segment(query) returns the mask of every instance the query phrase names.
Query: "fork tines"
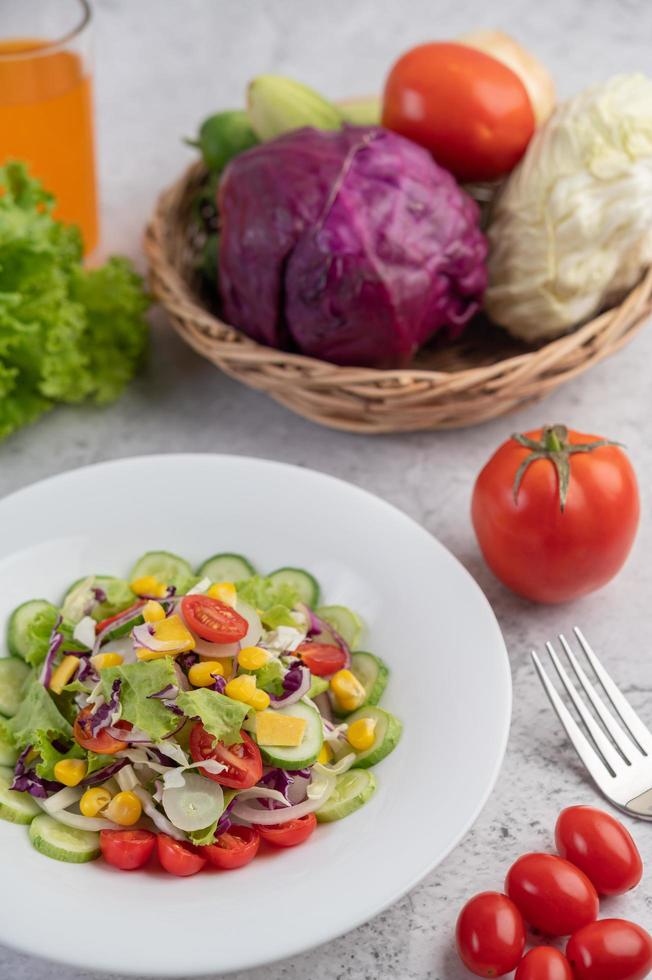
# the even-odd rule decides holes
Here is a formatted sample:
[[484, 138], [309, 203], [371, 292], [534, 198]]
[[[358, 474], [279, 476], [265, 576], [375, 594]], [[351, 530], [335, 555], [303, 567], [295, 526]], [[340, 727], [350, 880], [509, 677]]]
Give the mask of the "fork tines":
[[[629, 803], [637, 804], [636, 813], [652, 818], [652, 794], [646, 792], [652, 787], [652, 735], [604, 668], [579, 628], [573, 630], [596, 680], [591, 680], [564, 636], [560, 635], [559, 640], [565, 655], [563, 662], [550, 641], [545, 646], [563, 686], [580, 720], [579, 725], [550, 679], [536, 652], [532, 650], [532, 659], [543, 686], [569, 738], [583, 763], [602, 792], [618, 805], [627, 808]], [[642, 794], [647, 798], [643, 801], [634, 798]]]

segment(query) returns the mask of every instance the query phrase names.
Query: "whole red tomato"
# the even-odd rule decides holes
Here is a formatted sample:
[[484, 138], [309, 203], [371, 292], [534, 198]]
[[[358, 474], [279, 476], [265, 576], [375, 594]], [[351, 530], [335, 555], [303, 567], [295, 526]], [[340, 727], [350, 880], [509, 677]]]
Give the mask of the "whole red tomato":
[[516, 73], [492, 56], [463, 44], [434, 42], [420, 45], [406, 52], [393, 66], [385, 84], [382, 124], [428, 149], [439, 164], [449, 170], [461, 181], [491, 180], [509, 172], [521, 158], [534, 132], [535, 117], [526, 88]]
[[558, 819], [555, 831], [556, 846], [559, 854], [581, 869], [592, 882], [599, 894], [607, 896], [620, 895], [637, 886], [642, 878], [643, 865], [637, 846], [628, 831], [622, 823], [604, 811], [588, 806], [575, 806], [563, 810]]
[[527, 598], [544, 603], [557, 603], [571, 600], [603, 586], [620, 570], [630, 551], [638, 527], [640, 508], [636, 477], [628, 458], [618, 446], [593, 435], [586, 435], [558, 425], [512, 437], [500, 447], [479, 474], [473, 491], [472, 520], [483, 556], [494, 574], [510, 589]]
[[525, 930], [523, 920], [516, 906], [504, 895], [494, 892], [486, 892], [477, 895], [464, 906], [457, 921], [456, 934], [457, 948], [461, 960], [470, 971], [479, 977], [498, 977], [513, 971], [522, 957], [525, 944]]
[[514, 980], [573, 980], [573, 974], [570, 964], [564, 955], [553, 947], [539, 947], [532, 950], [526, 955], [517, 968]]
[[625, 920], [607, 919], [588, 925], [573, 935], [567, 944], [566, 955], [571, 964], [576, 980], [643, 980], [652, 970], [652, 938], [646, 930]]
[[542, 853], [531, 853], [523, 856], [514, 863], [507, 874], [505, 890], [529, 925], [549, 936], [560, 936], [569, 935], [596, 919], [599, 911], [599, 900], [595, 888], [583, 872], [568, 861], [554, 855]]

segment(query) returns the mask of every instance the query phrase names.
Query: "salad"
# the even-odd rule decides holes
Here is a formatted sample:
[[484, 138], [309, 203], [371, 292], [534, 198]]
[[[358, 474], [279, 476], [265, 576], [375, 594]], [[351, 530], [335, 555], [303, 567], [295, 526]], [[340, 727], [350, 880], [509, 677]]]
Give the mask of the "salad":
[[38, 851], [59, 861], [84, 862], [100, 857], [126, 871], [144, 866], [155, 849], [163, 869], [180, 876], [195, 874], [208, 864], [223, 869], [241, 868], [255, 857], [261, 843], [286, 848], [305, 842], [318, 823], [342, 819], [366, 803], [377, 785], [371, 769], [395, 748], [403, 727], [398, 719], [378, 706], [388, 679], [387, 665], [371, 653], [356, 651], [363, 627], [357, 615], [343, 606], [320, 606], [320, 587], [312, 575], [300, 569], [282, 568], [263, 577], [240, 555], [220, 554], [205, 561], [196, 572], [184, 559], [161, 550], [140, 557], [126, 580], [95, 574], [72, 584], [59, 608], [41, 598], [20, 604], [9, 620], [7, 640], [10, 656], [0, 660], [0, 818], [29, 826], [29, 839]]

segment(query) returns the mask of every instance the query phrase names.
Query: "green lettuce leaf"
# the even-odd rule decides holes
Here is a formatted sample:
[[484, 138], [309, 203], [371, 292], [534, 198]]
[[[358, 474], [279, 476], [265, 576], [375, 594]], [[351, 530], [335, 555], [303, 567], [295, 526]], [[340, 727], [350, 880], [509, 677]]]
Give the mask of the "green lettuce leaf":
[[87, 762], [88, 766], [87, 771], [87, 777], [98, 771], [115, 762], [116, 760], [114, 755], [99, 754], [89, 751], [87, 754]]
[[195, 846], [206, 846], [215, 843], [215, 830], [216, 830], [219, 818], [217, 818], [209, 827], [196, 831], [191, 831], [188, 833], [188, 837]]
[[256, 671], [242, 671], [242, 673], [250, 673], [255, 675], [257, 687], [265, 691], [270, 694], [281, 696], [284, 692], [282, 680], [284, 673], [283, 667], [278, 659], [272, 659]]
[[23, 747], [34, 742], [42, 737], [42, 733], [46, 733], [54, 738], [72, 739], [72, 726], [60, 711], [53, 698], [37, 679], [33, 679], [30, 685], [26, 688], [23, 701], [18, 711], [11, 720], [6, 723], [14, 738], [17, 745]]
[[37, 775], [49, 779], [54, 779], [54, 766], [63, 759], [82, 759], [86, 758], [86, 753], [77, 743], [73, 741], [67, 751], [62, 753], [52, 745], [51, 737], [46, 731], [38, 730], [33, 734], [32, 746], [40, 754], [40, 760], [35, 767]]
[[31, 666], [40, 666], [46, 657], [50, 644], [50, 638], [60, 613], [52, 604], [36, 614], [29, 623], [26, 633], [27, 646], [23, 657]]
[[101, 671], [102, 692], [107, 700], [110, 696], [112, 684], [115, 679], [121, 679], [120, 701], [122, 706], [122, 718], [148, 734], [153, 741], [160, 741], [177, 728], [179, 719], [159, 700], [147, 697], [160, 691], [170, 684], [177, 685], [178, 681], [172, 658], [165, 657], [157, 660], [146, 661], [106, 668]]
[[199, 688], [191, 691], [179, 693], [176, 700], [177, 705], [191, 718], [198, 717], [206, 730], [218, 740], [228, 745], [241, 741], [240, 730], [250, 707], [207, 688]]
[[291, 615], [291, 610], [299, 600], [299, 596], [296, 590], [286, 582], [276, 583], [268, 578], [257, 574], [242, 582], [237, 583], [236, 587], [239, 597], [258, 610], [262, 622], [269, 629], [274, 629], [282, 625], [297, 627], [296, 619]]
[[28, 173], [24, 164], [13, 161], [0, 168], [0, 439], [35, 419], [58, 402], [77, 403], [90, 398], [100, 403], [117, 397], [140, 365], [146, 347], [147, 329], [144, 314], [149, 301], [141, 281], [125, 259], [113, 258], [102, 269], [85, 269], [82, 264], [82, 244], [78, 229], [53, 219], [55, 200]]

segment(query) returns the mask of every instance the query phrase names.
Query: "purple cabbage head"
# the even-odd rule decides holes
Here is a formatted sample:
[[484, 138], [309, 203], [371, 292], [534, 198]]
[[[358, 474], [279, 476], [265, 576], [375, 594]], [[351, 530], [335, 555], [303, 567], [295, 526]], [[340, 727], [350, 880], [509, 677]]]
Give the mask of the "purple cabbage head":
[[437, 165], [427, 151], [401, 136], [378, 127], [346, 127], [334, 133], [305, 127], [257, 146], [235, 157], [226, 169], [217, 195], [221, 220], [219, 280], [225, 318], [260, 343], [297, 351], [342, 365], [388, 366], [406, 363], [417, 349], [445, 326], [453, 337], [459, 335], [478, 308], [487, 283], [486, 265], [487, 243], [479, 227], [479, 209], [448, 171]]

